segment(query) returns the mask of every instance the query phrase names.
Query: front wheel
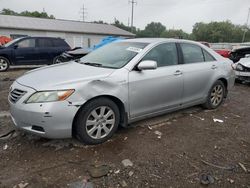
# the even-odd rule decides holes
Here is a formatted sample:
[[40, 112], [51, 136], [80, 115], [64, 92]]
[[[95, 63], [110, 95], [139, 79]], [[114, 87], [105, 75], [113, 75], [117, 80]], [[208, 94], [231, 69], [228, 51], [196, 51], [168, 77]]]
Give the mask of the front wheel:
[[89, 102], [81, 109], [80, 110], [76, 118], [75, 125], [76, 131], [76, 135], [78, 139], [87, 144], [99, 144], [104, 142], [111, 138], [112, 136], [115, 132], [117, 130], [120, 119], [120, 114], [119, 109], [116, 104], [112, 101], [106, 98], [100, 98]]
[[1, 57], [0, 55], [0, 72], [3, 72], [8, 70], [10, 63], [8, 59], [4, 57]]
[[203, 104], [204, 107], [208, 109], [215, 109], [219, 107], [222, 103], [225, 96], [225, 90], [226, 92], [225, 86], [223, 82], [219, 80], [217, 80], [213, 85], [210, 90], [208, 94], [207, 100], [205, 104]]

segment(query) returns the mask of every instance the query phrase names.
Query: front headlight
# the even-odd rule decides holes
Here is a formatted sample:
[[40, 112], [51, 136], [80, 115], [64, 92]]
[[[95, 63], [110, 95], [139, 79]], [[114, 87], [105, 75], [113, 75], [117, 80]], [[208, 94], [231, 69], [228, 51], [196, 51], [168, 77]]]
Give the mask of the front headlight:
[[236, 67], [236, 70], [243, 71], [244, 69], [244, 67], [240, 64], [239, 63]]
[[49, 102], [62, 101], [68, 98], [74, 91], [73, 89], [69, 89], [71, 90], [66, 90], [50, 91], [45, 91], [37, 92], [30, 96], [26, 102], [27, 103], [40, 103]]

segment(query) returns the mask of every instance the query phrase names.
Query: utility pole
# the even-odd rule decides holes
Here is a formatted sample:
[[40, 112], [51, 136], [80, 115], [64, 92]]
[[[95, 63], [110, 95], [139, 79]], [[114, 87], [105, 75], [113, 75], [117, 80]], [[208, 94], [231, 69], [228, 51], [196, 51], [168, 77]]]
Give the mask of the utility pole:
[[138, 4], [137, 3], [135, 0], [132, 0], [128, 2], [131, 3], [132, 7], [131, 20], [131, 32], [133, 30], [134, 16], [134, 5]]
[[242, 43], [244, 42], [247, 31], [249, 19], [250, 13], [250, 7], [248, 10], [248, 14], [246, 24], [246, 28], [243, 34]]
[[84, 3], [80, 11], [81, 16], [83, 23], [85, 21], [86, 15], [87, 14], [86, 10], [87, 10], [84, 5]]

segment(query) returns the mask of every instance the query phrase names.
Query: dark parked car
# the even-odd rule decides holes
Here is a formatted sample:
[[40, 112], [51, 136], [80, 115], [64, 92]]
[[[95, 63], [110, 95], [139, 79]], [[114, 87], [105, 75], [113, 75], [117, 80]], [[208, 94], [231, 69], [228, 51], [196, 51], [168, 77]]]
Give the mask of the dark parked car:
[[59, 55], [64, 52], [70, 50], [70, 46], [62, 39], [61, 38], [41, 37], [22, 37], [24, 38], [19, 38], [12, 41], [0, 47], [0, 72], [2, 71], [6, 71], [9, 67], [11, 65], [31, 65], [52, 64], [57, 63]]

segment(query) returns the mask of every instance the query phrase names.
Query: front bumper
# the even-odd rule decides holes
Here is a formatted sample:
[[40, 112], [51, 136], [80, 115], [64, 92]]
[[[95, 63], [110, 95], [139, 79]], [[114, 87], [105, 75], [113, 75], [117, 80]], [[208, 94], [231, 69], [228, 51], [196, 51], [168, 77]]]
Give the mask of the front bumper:
[[247, 72], [235, 71], [236, 77], [237, 80], [246, 81], [246, 82], [250, 82], [250, 72]]
[[32, 94], [37, 91], [33, 89], [22, 85], [16, 82], [14, 82], [11, 89], [19, 89], [27, 92], [26, 94], [15, 103], [14, 103], [9, 100], [10, 106], [10, 111], [12, 119], [17, 128], [30, 132], [43, 137], [50, 138], [68, 138], [72, 137], [72, 128], [73, 120], [79, 108], [75, 106], [70, 105], [68, 101], [53, 102], [45, 103], [39, 103], [25, 104], [24, 101]]

